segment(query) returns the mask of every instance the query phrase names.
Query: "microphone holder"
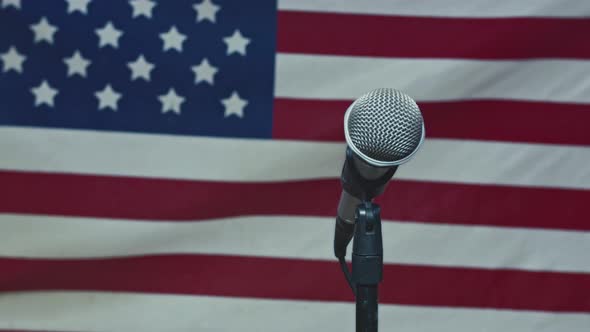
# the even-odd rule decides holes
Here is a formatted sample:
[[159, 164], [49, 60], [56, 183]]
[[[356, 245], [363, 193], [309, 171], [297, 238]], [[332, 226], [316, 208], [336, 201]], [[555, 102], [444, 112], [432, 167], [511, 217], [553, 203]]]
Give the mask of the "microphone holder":
[[378, 331], [378, 284], [382, 281], [383, 267], [383, 251], [380, 210], [379, 205], [367, 201], [358, 205], [355, 217], [356, 218], [352, 257], [352, 281], [356, 291], [356, 332], [374, 332]]

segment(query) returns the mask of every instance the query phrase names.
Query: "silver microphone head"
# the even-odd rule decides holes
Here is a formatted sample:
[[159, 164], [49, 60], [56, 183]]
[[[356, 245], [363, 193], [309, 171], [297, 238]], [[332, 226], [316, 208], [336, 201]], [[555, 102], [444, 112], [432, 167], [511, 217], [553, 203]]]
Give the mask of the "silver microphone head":
[[346, 111], [344, 121], [345, 135], [348, 146], [363, 160], [372, 165], [380, 167], [388, 167], [402, 164], [408, 161], [416, 152], [424, 140], [425, 132], [423, 118], [418, 106], [412, 98], [400, 91], [388, 88], [381, 88], [366, 93], [353, 102]]

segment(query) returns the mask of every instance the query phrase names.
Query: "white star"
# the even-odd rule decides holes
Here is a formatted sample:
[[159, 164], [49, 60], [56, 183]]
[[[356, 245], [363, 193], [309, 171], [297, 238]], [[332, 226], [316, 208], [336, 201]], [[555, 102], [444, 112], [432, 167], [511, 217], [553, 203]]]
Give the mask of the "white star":
[[142, 78], [147, 81], [150, 81], [150, 77], [151, 71], [155, 66], [151, 63], [147, 62], [143, 55], [140, 55], [134, 62], [130, 62], [127, 64], [132, 72], [131, 76], [131, 80], [134, 80], [138, 78]]
[[115, 48], [118, 48], [118, 41], [123, 33], [122, 31], [117, 29], [113, 26], [112, 22], [108, 21], [103, 28], [94, 30], [99, 37], [99, 48], [109, 45]]
[[91, 61], [83, 57], [77, 49], [74, 54], [69, 58], [64, 58], [64, 61], [68, 68], [68, 77], [77, 74], [85, 78], [87, 75], [86, 71], [88, 66], [91, 64]]
[[215, 23], [216, 19], [216, 14], [221, 8], [221, 7], [212, 3], [211, 0], [204, 0], [200, 4], [196, 4], [192, 7], [197, 11], [197, 16], [196, 21], [199, 22], [204, 20], [208, 20]]
[[244, 99], [241, 99], [236, 91], [233, 91], [230, 97], [221, 100], [221, 103], [225, 106], [225, 111], [224, 116], [227, 117], [233, 114], [241, 118], [244, 116], [243, 112], [244, 108], [248, 103], [248, 101]]
[[235, 52], [246, 56], [246, 46], [250, 43], [250, 39], [243, 36], [239, 30], [235, 30], [231, 36], [223, 38], [223, 40], [227, 45], [227, 56]]
[[55, 33], [58, 29], [57, 27], [50, 24], [45, 17], [42, 17], [40, 21], [36, 24], [31, 25], [30, 27], [33, 31], [35, 35], [34, 39], [35, 43], [42, 41], [46, 41], [51, 44], [53, 44], [53, 38]]
[[78, 11], [83, 14], [87, 14], [88, 12], [88, 4], [92, 1], [90, 0], [66, 0], [68, 3], [68, 7], [67, 12], [70, 13], [75, 12], [73, 11]]
[[195, 75], [195, 85], [202, 81], [207, 82], [211, 85], [215, 84], [214, 83], [214, 75], [218, 72], [218, 68], [211, 65], [205, 57], [198, 66], [192, 66], [191, 68]]
[[115, 111], [117, 110], [117, 106], [118, 100], [123, 96], [111, 88], [110, 84], [107, 84], [102, 91], [97, 91], [95, 94], [99, 101], [98, 109], [100, 110], [108, 107]]
[[158, 98], [162, 104], [162, 113], [167, 113], [169, 110], [179, 115], [181, 111], [181, 104], [185, 101], [184, 97], [177, 95], [173, 88], [170, 88], [167, 94], [158, 96]]
[[35, 97], [35, 106], [38, 106], [42, 104], [46, 104], [51, 107], [55, 106], [54, 105], [54, 97], [58, 94], [58, 90], [53, 88], [48, 84], [46, 80], [43, 80], [41, 84], [37, 87], [31, 89], [31, 90]]
[[148, 18], [152, 18], [152, 12], [153, 8], [156, 4], [155, 2], [148, 0], [134, 0], [130, 1], [130, 3], [133, 8], [132, 18], [133, 17], [134, 18], [139, 16], [142, 15]]
[[3, 62], [3, 72], [6, 72], [12, 69], [13, 70], [21, 74], [23, 70], [22, 67], [23, 62], [26, 60], [26, 56], [19, 54], [17, 49], [12, 45], [9, 50], [5, 53], [1, 54], [0, 57]]
[[20, 9], [21, 7], [21, 0], [2, 0], [2, 8], [6, 8], [9, 6], [11, 6], [17, 9]]
[[182, 44], [186, 38], [186, 36], [178, 32], [175, 26], [172, 26], [168, 32], [159, 34], [161, 39], [162, 39], [164, 43], [163, 50], [165, 51], [172, 48], [178, 50], [176, 51], [182, 52]]

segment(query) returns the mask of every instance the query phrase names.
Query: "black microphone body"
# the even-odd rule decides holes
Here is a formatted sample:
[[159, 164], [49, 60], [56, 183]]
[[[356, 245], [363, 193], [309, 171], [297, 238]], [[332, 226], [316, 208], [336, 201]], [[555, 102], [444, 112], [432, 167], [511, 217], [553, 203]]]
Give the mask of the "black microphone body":
[[339, 258], [346, 256], [346, 249], [354, 234], [355, 220], [355, 214], [357, 206], [363, 202], [371, 201], [375, 197], [382, 194], [390, 180], [397, 170], [397, 166], [385, 167], [378, 167], [370, 165], [358, 158], [351, 149], [347, 147], [346, 152], [346, 157], [343, 166], [341, 177], [342, 192], [338, 206], [335, 229], [334, 246], [335, 256]]

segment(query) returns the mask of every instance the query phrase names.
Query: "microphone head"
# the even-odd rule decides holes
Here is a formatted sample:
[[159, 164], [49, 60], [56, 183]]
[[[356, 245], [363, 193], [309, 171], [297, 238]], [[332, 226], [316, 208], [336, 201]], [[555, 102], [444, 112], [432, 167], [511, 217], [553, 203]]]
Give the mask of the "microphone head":
[[423, 117], [417, 104], [412, 98], [400, 91], [388, 88], [381, 88], [369, 92], [361, 96], [350, 105], [345, 114], [344, 123], [346, 140], [348, 145], [355, 154], [369, 164], [380, 167], [388, 167], [402, 164], [408, 161], [415, 153], [423, 142], [425, 134]]

